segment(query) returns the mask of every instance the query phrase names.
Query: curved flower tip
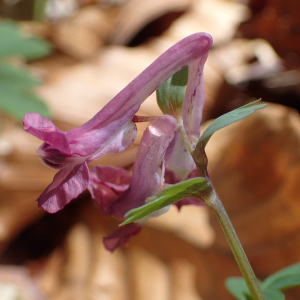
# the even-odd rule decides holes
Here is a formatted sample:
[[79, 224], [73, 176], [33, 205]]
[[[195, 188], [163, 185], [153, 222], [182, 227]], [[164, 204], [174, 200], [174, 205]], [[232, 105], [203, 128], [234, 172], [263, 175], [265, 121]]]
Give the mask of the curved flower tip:
[[26, 113], [23, 120], [24, 130], [28, 132], [52, 146], [56, 148], [63, 153], [70, 154], [70, 149], [69, 144], [64, 132], [60, 131], [48, 118], [43, 118], [40, 114], [36, 113]]
[[204, 105], [205, 98], [204, 89], [204, 80], [203, 71], [204, 65], [208, 56], [208, 52], [212, 45], [212, 37], [208, 34], [203, 34], [200, 44], [207, 50], [202, 56], [198, 57], [198, 59], [194, 61], [189, 64], [188, 77], [188, 81], [186, 89], [185, 96], [183, 104], [182, 113], [183, 122], [185, 130], [190, 138], [192, 142], [197, 142], [200, 135], [200, 125], [202, 117], [202, 113]]
[[131, 174], [127, 171], [121, 168], [112, 167], [110, 166], [106, 167], [102, 167], [98, 165], [93, 167], [90, 173], [90, 179], [88, 185], [88, 189], [99, 207], [104, 215], [112, 215], [112, 207], [113, 205], [129, 187], [131, 180]]
[[103, 242], [106, 249], [112, 252], [113, 251], [117, 248], [121, 246], [126, 245], [128, 244], [128, 240], [135, 235], [136, 235], [140, 232], [141, 228], [142, 227], [138, 224], [133, 222], [133, 223], [128, 224], [118, 229], [108, 236], [103, 238]]

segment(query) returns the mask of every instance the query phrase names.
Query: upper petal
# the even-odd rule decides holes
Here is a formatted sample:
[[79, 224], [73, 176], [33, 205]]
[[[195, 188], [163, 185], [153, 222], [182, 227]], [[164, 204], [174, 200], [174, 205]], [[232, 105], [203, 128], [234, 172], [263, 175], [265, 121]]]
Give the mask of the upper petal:
[[37, 200], [39, 207], [43, 207], [47, 211], [50, 213], [54, 213], [60, 210], [73, 199], [83, 192], [87, 187], [88, 182], [89, 178], [89, 172], [88, 167], [86, 162], [79, 165], [71, 165], [59, 171], [54, 177], [52, 182], [45, 190], [40, 196]]
[[[86, 157], [89, 156], [93, 156], [92, 161], [108, 153], [117, 153], [123, 151], [131, 145], [135, 138], [137, 132], [135, 124], [131, 121], [139, 106], [137, 104], [126, 110], [122, 110], [122, 113], [118, 119], [113, 116], [105, 122], [101, 123], [100, 120], [103, 115], [99, 114], [99, 123], [93, 128], [85, 127], [85, 124], [69, 131], [66, 134], [70, 144], [71, 153]], [[105, 113], [102, 109], [100, 112]]]
[[[72, 152], [79, 154], [76, 150], [80, 149], [81, 155], [87, 156], [98, 150], [102, 144], [106, 142], [109, 136], [114, 136], [117, 131], [125, 124], [130, 121], [139, 108], [140, 104], [162, 84], [167, 79], [181, 69], [194, 61], [206, 56], [212, 44], [212, 39], [210, 35], [205, 33], [196, 33], [182, 40], [165, 52], [127, 86], [115, 97], [99, 112], [90, 120], [81, 126], [67, 132], [68, 139], [71, 143]], [[84, 143], [84, 147], [80, 146]], [[189, 85], [194, 85], [194, 82]]]
[[[136, 137], [137, 133], [137, 129], [135, 123], [134, 123], [130, 121], [121, 127], [115, 134], [116, 135], [107, 136], [107, 140], [102, 144], [100, 149], [87, 158], [87, 161], [90, 162], [95, 160], [105, 155], [113, 153], [118, 153], [123, 151], [127, 149], [134, 141]], [[97, 139], [97, 134], [96, 137]]]
[[173, 137], [176, 131], [177, 125], [175, 119], [171, 116], [161, 116], [152, 121], [144, 132], [138, 151], [132, 174], [132, 182], [130, 187], [116, 203], [113, 207], [113, 215], [118, 218], [123, 218], [126, 212], [145, 203], [146, 198], [155, 194], [159, 191], [164, 180], [164, 167], [163, 163], [165, 152]]
[[66, 137], [65, 133], [60, 130], [47, 118], [43, 118], [40, 114], [36, 113], [26, 113], [23, 122], [24, 126], [24, 130], [28, 132], [47, 143], [47, 144], [51, 145], [60, 151], [66, 154], [70, 154], [70, 150], [68, 141]]
[[90, 120], [84, 124], [65, 133], [56, 128], [53, 123], [37, 114], [29, 114], [24, 117], [24, 126], [25, 130], [31, 133], [65, 154], [85, 157], [93, 155], [105, 147], [107, 148], [104, 154], [121, 151], [126, 147], [115, 147], [111, 149], [107, 146], [118, 134], [123, 127], [130, 123], [134, 115], [139, 108], [141, 103], [161, 84], [172, 75], [185, 66], [206, 56], [212, 44], [212, 39], [210, 35], [205, 33], [196, 33], [180, 41], [164, 53], [127, 86], [100, 111]]

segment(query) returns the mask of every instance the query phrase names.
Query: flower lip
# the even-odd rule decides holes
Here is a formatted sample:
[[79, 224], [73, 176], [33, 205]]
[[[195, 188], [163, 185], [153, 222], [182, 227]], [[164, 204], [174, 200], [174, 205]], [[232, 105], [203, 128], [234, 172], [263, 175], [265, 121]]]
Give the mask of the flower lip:
[[79, 155], [72, 155], [72, 156], [61, 153], [60, 151], [55, 148], [50, 147], [45, 143], [43, 143], [36, 151], [36, 153], [39, 158], [43, 164], [50, 168], [55, 169], [62, 169], [66, 167], [68, 165], [73, 165], [80, 164], [85, 161], [86, 158], [78, 156]]
[[24, 130], [28, 132], [37, 137], [45, 142], [42, 146], [51, 145], [56, 148], [60, 151], [69, 154], [71, 153], [69, 143], [65, 135], [65, 133], [58, 129], [51, 121], [46, 118], [43, 118], [40, 114], [36, 113], [26, 113], [23, 120]]

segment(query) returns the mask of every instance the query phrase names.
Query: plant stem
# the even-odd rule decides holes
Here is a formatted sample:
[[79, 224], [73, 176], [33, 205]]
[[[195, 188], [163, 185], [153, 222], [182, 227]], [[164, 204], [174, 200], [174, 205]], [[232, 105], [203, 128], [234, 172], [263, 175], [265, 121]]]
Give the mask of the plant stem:
[[228, 215], [219, 197], [211, 184], [212, 189], [208, 196], [208, 198], [205, 202], [208, 206], [212, 208], [216, 213], [222, 228], [228, 241], [237, 263], [252, 296], [254, 300], [265, 300], [265, 298], [256, 277], [245, 253], [237, 235], [232, 224]]
[[245, 253], [228, 215], [222, 203], [213, 186], [207, 171], [207, 165], [208, 163], [206, 154], [204, 148], [200, 148], [195, 151], [195, 143], [192, 142], [185, 131], [182, 120], [178, 118], [177, 121], [177, 128], [194, 160], [200, 176], [205, 177], [210, 186], [208, 188], [205, 193], [201, 192], [201, 200], [209, 207], [213, 209], [216, 213], [221, 226], [224, 232], [233, 254], [250, 292], [254, 300], [265, 300], [265, 298], [256, 277]]
[[33, 18], [34, 21], [41, 21], [43, 18], [45, 10], [46, 5], [48, 0], [34, 0]]
[[195, 144], [191, 142], [191, 141], [186, 133], [186, 132], [183, 126], [183, 122], [181, 118], [178, 118], [176, 119], [177, 123], [177, 128], [181, 135], [188, 149], [191, 154], [192, 155], [195, 148]]

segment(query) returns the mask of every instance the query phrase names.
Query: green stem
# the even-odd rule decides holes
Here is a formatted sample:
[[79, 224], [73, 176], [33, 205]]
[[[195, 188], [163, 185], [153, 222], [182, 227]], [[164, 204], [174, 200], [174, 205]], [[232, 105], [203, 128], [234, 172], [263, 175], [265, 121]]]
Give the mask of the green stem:
[[237, 263], [252, 296], [254, 300], [265, 300], [265, 298], [256, 277], [245, 253], [237, 235], [232, 224], [228, 215], [219, 197], [215, 191], [212, 185], [211, 186], [212, 188], [205, 203], [215, 211], [216, 213], [222, 228], [228, 241]]
[[176, 120], [177, 122], [177, 128], [181, 135], [188, 149], [191, 154], [192, 155], [195, 148], [195, 144], [191, 142], [191, 141], [186, 132], [183, 126], [183, 122], [181, 118], [177, 118]]
[[201, 191], [201, 199], [205, 204], [216, 212], [218, 219], [228, 241], [234, 256], [245, 281], [254, 300], [265, 300], [265, 298], [256, 277], [245, 253], [228, 215], [223, 205], [212, 184], [207, 171], [207, 166], [208, 162], [204, 148], [198, 148], [195, 152], [195, 145], [188, 136], [185, 130], [181, 119], [177, 118], [177, 127], [185, 143], [195, 162], [200, 176], [206, 178], [209, 184], [209, 188], [205, 192]]
[[48, 0], [35, 0], [34, 3], [33, 16], [33, 20], [36, 21], [41, 21], [43, 18], [45, 10], [46, 5]]

